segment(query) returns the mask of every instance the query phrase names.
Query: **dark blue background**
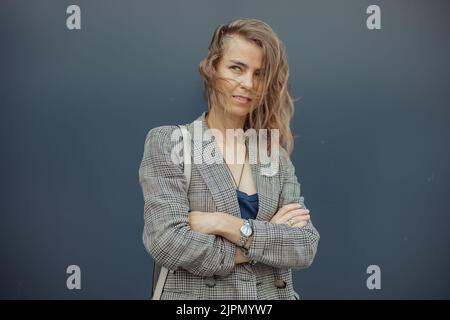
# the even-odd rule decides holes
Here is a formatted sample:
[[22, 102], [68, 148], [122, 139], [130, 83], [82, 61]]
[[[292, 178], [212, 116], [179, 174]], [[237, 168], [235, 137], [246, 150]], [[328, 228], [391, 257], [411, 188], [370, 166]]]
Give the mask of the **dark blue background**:
[[[202, 97], [198, 65], [205, 55], [213, 31], [219, 23], [242, 17], [258, 18], [269, 23], [285, 43], [290, 64], [290, 85], [293, 95], [299, 98], [293, 122], [296, 145], [292, 156], [312, 218], [321, 235], [318, 254], [312, 268], [295, 273], [296, 286], [303, 299], [415, 299], [450, 298], [449, 168], [450, 158], [448, 138], [450, 133], [449, 88], [449, 4], [445, 1], [370, 1], [366, 0], [324, 1], [143, 1], [32, 1], [2, 0], [0, 14], [0, 109], [1, 151], [0, 298], [7, 299], [147, 299], [150, 293], [152, 260], [142, 245], [143, 199], [137, 176], [146, 134], [154, 126], [191, 122], [207, 109]], [[81, 6], [81, 31], [69, 31], [66, 27], [66, 9], [71, 3]], [[372, 4], [380, 5], [382, 30], [372, 31], [366, 28], [366, 8]], [[81, 291], [66, 289], [66, 267], [72, 264], [81, 266]], [[366, 268], [373, 263], [381, 268], [381, 290], [368, 290]]]

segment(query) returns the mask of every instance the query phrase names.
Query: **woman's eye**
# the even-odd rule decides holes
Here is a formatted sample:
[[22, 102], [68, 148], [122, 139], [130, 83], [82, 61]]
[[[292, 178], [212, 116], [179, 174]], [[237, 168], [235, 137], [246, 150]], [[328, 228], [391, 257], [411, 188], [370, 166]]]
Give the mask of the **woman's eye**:
[[232, 66], [231, 69], [237, 71], [241, 71], [241, 68], [238, 66]]

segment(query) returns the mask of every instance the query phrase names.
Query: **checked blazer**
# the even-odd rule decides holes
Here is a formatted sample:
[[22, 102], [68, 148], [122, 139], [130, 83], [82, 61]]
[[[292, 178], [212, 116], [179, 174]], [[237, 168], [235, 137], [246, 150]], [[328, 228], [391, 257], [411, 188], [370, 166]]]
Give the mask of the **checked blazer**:
[[[240, 217], [240, 210], [234, 185], [225, 163], [205, 163], [197, 164], [192, 160], [191, 179], [188, 190], [182, 163], [175, 163], [172, 158], [173, 149], [181, 142], [172, 140], [172, 133], [180, 128], [174, 125], [157, 127], [150, 130], [146, 136], [143, 156], [139, 169], [139, 181], [142, 189], [144, 201], [144, 219], [143, 242], [146, 249], [156, 262], [170, 270], [160, 300], [208, 299], [247, 300], [280, 299], [291, 300], [299, 298], [293, 287], [292, 271], [309, 267], [314, 260], [320, 236], [311, 220], [302, 228], [270, 223], [271, 217], [283, 206], [290, 203], [300, 203], [304, 208], [304, 199], [300, 192], [300, 184], [295, 174], [295, 169], [285, 150], [280, 148], [279, 166], [275, 175], [264, 175], [261, 163], [251, 164], [252, 172], [258, 193], [259, 209], [257, 216], [253, 223], [253, 240], [248, 251], [248, 257], [258, 262], [253, 265], [247, 264], [234, 264], [236, 245], [219, 236], [200, 233], [190, 230], [188, 215], [189, 211], [215, 212], [217, 211]], [[194, 144], [194, 123], [200, 124], [203, 134], [208, 128], [204, 111], [195, 121], [185, 125], [191, 135], [192, 155], [200, 148], [206, 148], [210, 141]], [[180, 149], [181, 158], [183, 153]]]

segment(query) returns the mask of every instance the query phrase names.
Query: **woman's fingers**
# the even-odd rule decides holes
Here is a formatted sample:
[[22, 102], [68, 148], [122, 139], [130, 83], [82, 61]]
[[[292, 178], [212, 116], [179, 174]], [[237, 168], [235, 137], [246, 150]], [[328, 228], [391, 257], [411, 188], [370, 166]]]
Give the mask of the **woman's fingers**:
[[295, 210], [290, 211], [281, 217], [278, 221], [280, 223], [285, 223], [295, 218], [297, 219], [298, 217], [307, 216], [309, 220], [309, 212], [311, 212], [307, 209], [297, 209]]
[[301, 208], [301, 205], [298, 203], [291, 203], [280, 208], [276, 214], [272, 217], [271, 222], [274, 223], [284, 223], [282, 222], [287, 220], [285, 219], [280, 221], [287, 213], [297, 209]]
[[292, 227], [296, 227], [300, 228], [306, 226], [308, 222], [309, 221], [303, 221], [292, 225]]
[[302, 215], [296, 216], [288, 220], [288, 224], [293, 225], [299, 222], [307, 221], [310, 220], [310, 215], [308, 214], [304, 214], [306, 215]]
[[304, 210], [306, 209], [302, 209], [301, 211], [293, 211], [288, 214], [287, 214], [281, 218], [277, 219], [272, 219], [270, 222], [277, 224], [283, 224], [292, 225], [300, 221], [309, 220], [310, 218], [309, 212]]
[[279, 209], [279, 211], [277, 213], [278, 216], [280, 217], [284, 215], [292, 210], [295, 210], [300, 208], [300, 204], [297, 203], [294, 203], [286, 205]]
[[306, 225], [310, 219], [310, 216], [308, 215], [304, 215], [299, 217], [293, 218], [287, 221], [285, 224], [292, 227], [302, 227]]

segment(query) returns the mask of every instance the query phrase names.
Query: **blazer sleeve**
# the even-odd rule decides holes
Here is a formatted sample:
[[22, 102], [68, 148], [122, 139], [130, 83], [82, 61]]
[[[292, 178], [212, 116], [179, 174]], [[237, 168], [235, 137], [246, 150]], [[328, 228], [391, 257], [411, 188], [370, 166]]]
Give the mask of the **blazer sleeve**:
[[171, 159], [171, 153], [178, 141], [171, 141], [171, 135], [176, 126], [162, 126], [150, 130], [146, 138], [143, 157], [139, 170], [139, 181], [143, 192], [144, 202], [144, 221], [143, 242], [147, 251], [157, 263], [171, 270], [182, 268], [198, 276], [228, 275], [235, 267], [235, 246], [218, 236], [195, 232], [190, 229], [188, 216], [189, 208], [189, 203], [187, 195], [187, 182], [182, 165], [174, 163]]
[[[248, 257], [256, 261], [275, 267], [282, 268], [303, 269], [309, 267], [313, 262], [317, 249], [318, 243], [320, 236], [310, 219], [304, 227], [292, 227], [282, 224], [276, 224], [265, 221], [254, 220], [253, 225], [254, 233], [253, 240], [247, 253]], [[305, 209], [304, 198], [301, 194], [300, 189], [300, 184], [295, 174], [295, 169], [286, 151], [280, 147], [280, 181], [282, 186], [279, 204], [279, 208], [290, 203], [299, 203]]]

